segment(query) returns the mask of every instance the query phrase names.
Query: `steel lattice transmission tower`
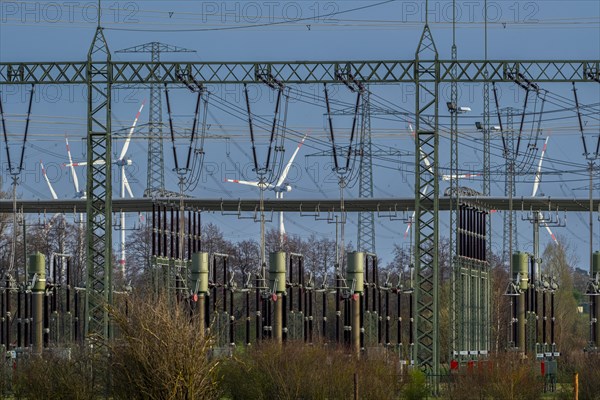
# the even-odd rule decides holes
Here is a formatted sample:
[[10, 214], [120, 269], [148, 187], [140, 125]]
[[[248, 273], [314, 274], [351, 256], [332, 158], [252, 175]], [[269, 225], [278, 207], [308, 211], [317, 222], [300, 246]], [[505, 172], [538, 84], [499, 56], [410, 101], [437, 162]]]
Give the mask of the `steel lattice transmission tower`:
[[[371, 120], [370, 94], [368, 86], [363, 94], [362, 117], [361, 157], [360, 168], [359, 193], [359, 198], [373, 198], [373, 180], [372, 157]], [[375, 254], [375, 241], [374, 212], [359, 212], [358, 239], [358, 250]]]
[[[144, 197], [164, 197], [165, 190], [164, 167], [163, 136], [162, 107], [162, 85], [158, 84], [151, 84], [150, 88], [148, 152], [147, 167], [147, 186]], [[153, 63], [160, 63], [160, 57], [161, 53], [192, 53], [196, 51], [180, 47], [156, 42], [150, 42], [144, 44], [120, 50], [116, 53], [151, 53], [151, 59]]]

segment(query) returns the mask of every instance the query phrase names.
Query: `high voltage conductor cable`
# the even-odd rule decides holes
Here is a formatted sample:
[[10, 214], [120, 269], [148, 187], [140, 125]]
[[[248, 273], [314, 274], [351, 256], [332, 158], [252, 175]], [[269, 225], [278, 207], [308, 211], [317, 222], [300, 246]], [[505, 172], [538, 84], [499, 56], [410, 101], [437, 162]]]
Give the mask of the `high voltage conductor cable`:
[[518, 157], [519, 153], [522, 136], [525, 120], [525, 115], [527, 108], [530, 90], [526, 87], [525, 89], [526, 93], [522, 112], [517, 141], [517, 146], [515, 152], [515, 157]]
[[493, 81], [493, 91], [497, 114], [499, 124], [503, 147], [504, 153], [506, 155], [508, 151], [506, 141], [504, 136], [503, 129], [501, 113], [498, 100], [497, 89], [495, 84]]
[[174, 125], [173, 124], [172, 111], [167, 83], [165, 85], [165, 94], [169, 119], [169, 123], [172, 146], [173, 157], [175, 166], [175, 170], [180, 176], [188, 172], [189, 172], [192, 152], [196, 136], [198, 116], [200, 108], [202, 93], [202, 89], [198, 93], [198, 97], [196, 103], [192, 128], [185, 168], [180, 170], [176, 146]]
[[[584, 149], [584, 154], [587, 159], [589, 155], [587, 150], [586, 139], [585, 140], [584, 130], [581, 113], [580, 111], [577, 91], [574, 81], [572, 84], [576, 108], [577, 118], [578, 116], [579, 129], [581, 136]], [[600, 143], [600, 136], [597, 144], [595, 156], [599, 155], [598, 154]]]
[[345, 169], [348, 170], [351, 156], [352, 152], [352, 146], [355, 134], [358, 112], [359, 114], [359, 109], [361, 97], [361, 93], [360, 90], [357, 94], [357, 96], [354, 114], [351, 133], [347, 156]]
[[30, 96], [28, 104], [28, 108], [25, 125], [23, 139], [23, 140], [18, 168], [15, 172], [13, 168], [10, 155], [10, 151], [8, 141], [8, 136], [7, 129], [1, 96], [0, 97], [0, 117], [6, 149], [9, 173], [12, 175], [18, 175], [22, 171], [24, 158], [25, 149], [27, 142], [28, 133], [30, 124], [30, 119], [32, 107], [35, 86], [33, 83], [31, 86]]
[[[203, 114], [203, 118], [200, 141], [200, 147], [195, 149], [194, 158], [194, 163], [192, 167], [192, 171], [190, 179], [188, 183], [187, 191], [193, 191], [197, 188], [202, 172], [205, 153], [204, 149], [204, 145], [207, 131], [207, 116], [209, 111], [208, 107], [209, 103], [209, 93], [207, 92], [204, 104]], [[193, 187], [192, 188], [192, 183], [195, 183]]]
[[244, 84], [245, 99], [247, 108], [247, 112], [249, 128], [249, 131], [251, 139], [252, 150], [254, 166], [257, 173], [259, 172], [259, 168], [256, 149], [254, 135], [253, 123], [248, 91], [247, 84]]
[[194, 116], [192, 130], [190, 138], [189, 146], [188, 151], [186, 163], [186, 168], [185, 166], [186, 171], [189, 170], [193, 144], [195, 139], [196, 133], [198, 116], [200, 107], [202, 92], [203, 91], [199, 91], [196, 103]]
[[[244, 29], [248, 29], [262, 27], [266, 27], [289, 24], [290, 20], [279, 21], [259, 24], [236, 26], [232, 26], [213, 28], [180, 29], [168, 29], [162, 30], [158, 29], [141, 29], [119, 28], [104, 28], [107, 30], [130, 31], [170, 32], [192, 32], [215, 31], [220, 31]], [[310, 20], [317, 20], [321, 18], [329, 17], [372, 8], [395, 2], [396, 0], [387, 0], [377, 3], [363, 6], [327, 14], [295, 19], [291, 21], [295, 23]]]
[[8, 145], [8, 141], [6, 125], [5, 118], [3, 110], [2, 96], [0, 96], [0, 114], [2, 125], [4, 139], [6, 147], [6, 151], [9, 171], [11, 171], [11, 162], [10, 153]]
[[327, 110], [329, 128], [330, 136], [332, 146], [332, 150], [334, 165], [337, 172], [339, 170], [339, 166], [337, 156], [337, 152], [335, 142], [335, 138], [334, 134], [332, 118], [328, 92], [326, 83], [324, 86], [324, 91]]
[[278, 119], [279, 110], [281, 101], [282, 91], [283, 93], [283, 88], [280, 86], [278, 91], [274, 116], [271, 131], [269, 145], [267, 156], [266, 165], [266, 169], [268, 170], [270, 163], [271, 156], [273, 147], [273, 142], [275, 137]]
[[29, 100], [27, 116], [22, 146], [19, 166], [18, 171], [19, 172], [22, 170], [23, 166], [23, 162], [25, 150], [25, 146], [26, 146], [29, 128], [30, 123], [30, 119], [32, 104], [34, 92], [34, 85], [32, 85], [31, 94]]
[[177, 171], [179, 170], [178, 165], [177, 153], [175, 143], [174, 129], [173, 126], [172, 115], [170, 103], [169, 93], [168, 88], [166, 83], [165, 85], [165, 94], [167, 106], [168, 115], [169, 119], [170, 133], [172, 145], [173, 155], [175, 166], [175, 170]]

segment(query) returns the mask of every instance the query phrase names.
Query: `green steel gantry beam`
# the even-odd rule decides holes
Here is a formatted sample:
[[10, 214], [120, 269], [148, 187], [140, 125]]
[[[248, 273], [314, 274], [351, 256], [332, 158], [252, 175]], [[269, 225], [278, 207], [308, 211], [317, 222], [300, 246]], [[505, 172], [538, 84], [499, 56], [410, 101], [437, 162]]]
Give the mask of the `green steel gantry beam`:
[[[177, 77], [177, 73], [183, 73], [201, 83], [210, 84], [228, 84], [261, 83], [260, 76], [267, 71], [277, 80], [287, 84], [340, 83], [336, 76], [336, 71], [350, 71], [357, 80], [364, 84], [375, 83], [416, 83], [417, 70], [414, 59], [409, 61], [378, 61], [268, 62], [117, 62], [107, 61], [112, 72], [112, 84], [127, 84], [180, 83]], [[494, 61], [474, 60], [430, 60], [439, 72], [438, 76], [420, 79], [441, 83], [451, 83], [453, 79], [452, 69], [457, 68], [456, 82], [514, 82], [513, 78], [518, 72], [532, 82], [593, 82], [600, 79], [600, 60], [526, 60], [518, 61], [498, 60]], [[2, 62], [0, 66], [0, 84], [87, 84], [87, 62]]]
[[[88, 218], [87, 245], [88, 252], [87, 313], [86, 321], [88, 334], [103, 339], [110, 338], [110, 327], [106, 305], [112, 303], [111, 286], [112, 269], [111, 228], [112, 207], [111, 160], [111, 87], [116, 84], [177, 84], [182, 74], [188, 78], [204, 84], [228, 84], [261, 83], [260, 77], [267, 73], [284, 84], [304, 84], [339, 83], [338, 72], [350, 73], [363, 84], [380, 83], [402, 83], [415, 84], [417, 88], [416, 117], [416, 191], [415, 207], [417, 212], [416, 225], [417, 303], [415, 361], [435, 375], [439, 372], [438, 331], [437, 318], [438, 282], [437, 252], [439, 203], [437, 114], [439, 84], [454, 82], [513, 82], [512, 77], [518, 74], [533, 82], [600, 82], [600, 60], [525, 60], [521, 61], [501, 60], [438, 60], [429, 27], [426, 26], [414, 60], [394, 61], [222, 62], [112, 62], [101, 27], [97, 30], [86, 62], [0, 62], [0, 85], [21, 84], [80, 84], [88, 86], [88, 151], [87, 212]], [[425, 165], [425, 156], [433, 160], [431, 168]], [[378, 204], [370, 200], [372, 208]], [[432, 121], [425, 115], [434, 115]]]
[[[415, 203], [414, 196], [401, 198], [370, 198], [355, 199], [345, 198], [345, 212], [375, 212], [375, 217], [387, 219], [402, 219], [402, 212], [409, 212], [414, 210]], [[339, 212], [340, 199], [311, 199], [264, 199], [265, 210], [276, 212], [294, 212], [313, 217], [315, 213], [326, 213]], [[588, 212], [590, 207], [589, 198], [538, 198], [524, 197], [514, 199], [514, 209], [525, 210], [560, 210], [560, 212]], [[86, 200], [79, 199], [57, 200], [30, 200], [16, 199], [17, 209], [27, 214], [78, 213], [86, 211]], [[185, 208], [214, 212], [239, 212], [255, 212], [259, 206], [259, 199], [226, 199], [185, 198], [183, 202]], [[179, 199], [171, 197], [154, 199], [148, 198], [123, 199], [117, 198], [112, 201], [113, 208], [129, 212], [145, 212], [152, 211], [152, 204], [173, 204], [179, 206]], [[500, 211], [509, 209], [509, 199], [504, 197], [482, 197], [463, 197], [463, 200], [482, 208]], [[13, 209], [13, 201], [9, 199], [0, 199], [0, 213], [11, 213]], [[450, 198], [444, 197], [439, 199], [439, 211], [450, 211]], [[600, 198], [595, 198], [591, 209], [596, 210], [600, 205]]]

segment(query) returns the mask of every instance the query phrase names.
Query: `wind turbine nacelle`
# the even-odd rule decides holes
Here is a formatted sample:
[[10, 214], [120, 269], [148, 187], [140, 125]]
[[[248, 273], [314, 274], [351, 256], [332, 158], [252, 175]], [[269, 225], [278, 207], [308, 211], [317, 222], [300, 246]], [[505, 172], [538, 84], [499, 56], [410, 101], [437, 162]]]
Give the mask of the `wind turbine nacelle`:
[[117, 160], [115, 163], [116, 165], [121, 166], [131, 166], [133, 164], [131, 159], [125, 159], [121, 160]]
[[279, 186], [274, 189], [276, 191], [274, 192], [282, 193], [287, 192], [291, 192], [292, 190], [292, 189], [291, 185], [287, 184], [286, 184]]

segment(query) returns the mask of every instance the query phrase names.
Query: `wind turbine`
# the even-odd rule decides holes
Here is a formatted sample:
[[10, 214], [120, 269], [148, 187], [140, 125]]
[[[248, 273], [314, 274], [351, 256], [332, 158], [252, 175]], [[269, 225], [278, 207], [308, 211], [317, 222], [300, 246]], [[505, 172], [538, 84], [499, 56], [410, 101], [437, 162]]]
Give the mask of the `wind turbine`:
[[[534, 178], [534, 182], [532, 194], [532, 197], [536, 197], [541, 181], [541, 170], [544, 157], [547, 149], [547, 144], [549, 139], [548, 135], [545, 140], [540, 159], [538, 163], [538, 167]], [[558, 245], [558, 241], [555, 236], [545, 220], [541, 211], [538, 211], [538, 217], [550, 235], [553, 241]]]
[[[461, 175], [442, 175], [441, 177], [443, 181], [450, 181], [453, 179], [460, 179], [471, 178], [476, 177], [481, 175], [479, 174], [463, 174]], [[404, 234], [405, 240], [409, 233], [417, 211], [413, 211], [412, 215], [409, 221], [408, 221], [406, 230]], [[426, 169], [431, 170], [431, 162], [428, 157], [427, 158], [421, 150], [421, 155], [425, 156], [424, 159], [424, 162]], [[412, 136], [415, 141], [416, 138], [413, 126], [409, 122], [409, 128]], [[428, 184], [425, 188], [425, 191], [428, 187]]]
[[[305, 140], [308, 135], [305, 135], [299, 143], [291, 158], [286, 165], [275, 185], [269, 184], [270, 183], [225, 179], [225, 182], [234, 183], [261, 188], [261, 190], [270, 190], [274, 191], [277, 199], [283, 199], [284, 193], [292, 191], [292, 187], [287, 183], [285, 181], [293, 163]], [[280, 246], [283, 246], [285, 238], [284, 215], [283, 211], [279, 211], [279, 236]]]
[[[134, 197], [125, 172], [125, 166], [133, 165], [131, 159], [127, 159], [125, 158], [136, 126], [145, 104], [145, 99], [141, 104], [141, 105], [130, 128], [124, 144], [119, 156], [113, 163], [120, 168], [120, 197], [125, 198], [127, 194], [132, 198]], [[125, 271], [126, 254], [125, 243], [125, 233], [126, 229], [125, 214], [121, 209], [120, 214], [120, 256], [119, 263], [121, 267], [121, 271], [124, 277]], [[87, 166], [87, 162], [73, 162], [70, 153], [70, 149], [68, 149], [69, 157], [69, 163], [64, 165], [70, 168], [74, 177], [74, 182], [77, 193], [81, 193], [78, 189], [78, 182], [74, 168], [74, 167]], [[93, 165], [100, 165], [105, 164], [105, 160], [95, 160]], [[81, 195], [85, 197], [85, 192]]]

